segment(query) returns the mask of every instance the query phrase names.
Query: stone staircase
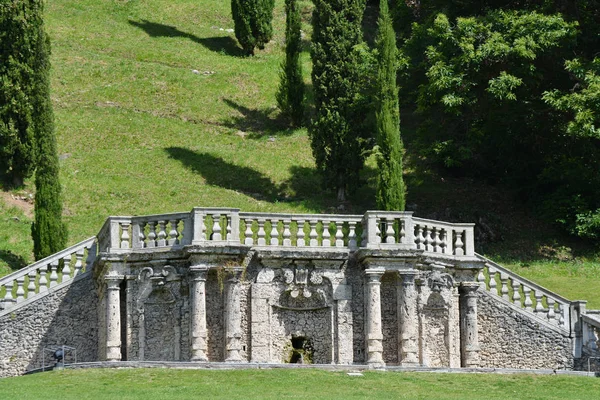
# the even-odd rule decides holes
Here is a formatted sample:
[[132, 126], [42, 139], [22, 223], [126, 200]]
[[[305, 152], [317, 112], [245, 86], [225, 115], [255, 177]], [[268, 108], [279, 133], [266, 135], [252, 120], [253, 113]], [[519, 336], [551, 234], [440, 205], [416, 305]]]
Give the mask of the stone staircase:
[[[97, 235], [0, 279], [0, 372], [0, 376], [14, 375], [37, 367], [36, 363], [45, 345], [70, 344], [86, 349], [87, 353], [77, 357], [83, 361], [104, 360], [109, 347], [122, 351], [121, 332], [106, 333], [111, 320], [111, 292], [125, 290], [121, 279], [112, 289], [103, 287], [103, 273], [109, 278], [111, 265], [132, 263], [142, 265], [175, 264], [190, 260], [218, 260], [258, 254], [263, 271], [278, 271], [277, 263], [318, 266], [336, 262], [344, 268], [348, 260], [376, 260], [379, 265], [388, 265], [376, 275], [378, 280], [387, 273], [406, 277], [406, 267], [427, 281], [430, 271], [449, 272], [455, 289], [447, 289], [458, 299], [457, 288], [471, 281], [479, 283], [479, 300], [483, 306], [490, 302], [503, 308], [505, 314], [493, 322], [501, 328], [503, 318], [515, 318], [545, 332], [554, 332], [572, 347], [568, 350], [575, 362], [567, 361], [559, 368], [575, 368], [598, 356], [598, 334], [600, 330], [600, 311], [587, 311], [583, 301], [570, 301], [512, 272], [475, 252], [473, 236], [473, 224], [454, 224], [413, 217], [412, 213], [369, 211], [362, 215], [249, 213], [227, 208], [194, 208], [191, 212], [129, 217], [109, 217]], [[367, 324], [364, 351], [375, 355], [382, 340], [369, 330], [383, 328]], [[151, 268], [149, 276], [160, 286], [170, 282], [169, 273], [177, 269], [164, 267], [162, 277]], [[406, 335], [401, 313], [398, 307], [398, 336]], [[195, 339], [192, 332], [192, 345], [206, 346], [206, 337]], [[116, 316], [129, 326], [128, 316], [119, 312]], [[479, 316], [480, 333], [486, 320], [490, 316]], [[206, 334], [206, 327], [191, 324], [193, 328]], [[402, 359], [401, 348], [405, 340], [398, 343], [398, 359]], [[126, 279], [141, 281], [140, 276], [126, 275]], [[346, 277], [338, 274], [336, 279], [344, 285]], [[469, 329], [461, 325], [461, 340]], [[371, 313], [382, 306], [370, 303]], [[482, 339], [484, 343], [498, 341], [490, 337]], [[494, 361], [485, 361], [482, 366], [493, 366]], [[355, 349], [355, 362], [362, 352]], [[504, 367], [520, 367], [518, 362]], [[499, 345], [499, 351], [511, 351]], [[81, 332], [78, 324], [86, 326]], [[405, 301], [399, 293], [398, 301]], [[464, 306], [461, 301], [461, 319]]]

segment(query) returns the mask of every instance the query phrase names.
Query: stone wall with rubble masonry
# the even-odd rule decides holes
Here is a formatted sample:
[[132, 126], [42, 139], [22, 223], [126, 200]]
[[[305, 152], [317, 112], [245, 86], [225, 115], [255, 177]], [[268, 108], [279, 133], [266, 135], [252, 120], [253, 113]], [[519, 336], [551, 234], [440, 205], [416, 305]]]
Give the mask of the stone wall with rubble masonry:
[[[98, 316], [97, 312], [98, 298], [95, 284], [90, 274], [85, 274], [68, 283], [62, 284], [60, 288], [51, 292], [0, 317], [0, 377], [19, 375], [28, 370], [42, 367], [43, 358], [52, 366], [55, 362], [50, 360], [52, 353], [43, 349], [63, 345], [76, 348], [77, 361], [98, 361]], [[68, 360], [73, 360], [74, 353], [67, 352]]]

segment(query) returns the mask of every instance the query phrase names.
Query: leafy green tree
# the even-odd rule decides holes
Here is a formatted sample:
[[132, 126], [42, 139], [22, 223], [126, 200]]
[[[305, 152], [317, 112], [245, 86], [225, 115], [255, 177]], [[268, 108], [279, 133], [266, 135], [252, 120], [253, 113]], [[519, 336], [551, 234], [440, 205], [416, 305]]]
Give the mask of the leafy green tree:
[[65, 248], [67, 243], [67, 229], [62, 220], [62, 208], [61, 187], [59, 179], [59, 164], [54, 127], [54, 119], [50, 95], [50, 41], [44, 30], [43, 25], [39, 25], [36, 30], [39, 38], [35, 51], [36, 57], [34, 67], [34, 89], [32, 95], [32, 101], [33, 109], [32, 118], [35, 129], [35, 136], [39, 156], [35, 177], [36, 194], [35, 199], [35, 218], [32, 228], [32, 236], [34, 243], [34, 254], [36, 259], [41, 259], [57, 252]]
[[315, 115], [309, 130], [312, 151], [316, 161], [317, 168], [323, 177], [324, 186], [337, 190], [337, 199], [341, 202], [345, 201], [348, 190], [352, 190], [358, 182], [359, 173], [364, 164], [365, 132], [363, 125], [365, 117], [362, 68], [364, 67], [364, 58], [361, 52], [362, 38], [361, 22], [365, 6], [364, 0], [314, 0], [312, 45], [311, 56], [313, 65], [312, 78], [314, 89]]
[[234, 30], [237, 40], [248, 55], [253, 55], [255, 48], [263, 49], [265, 45], [272, 39], [273, 32], [272, 27], [272, 20], [274, 5], [274, 0], [231, 0], [232, 15], [234, 22]]
[[376, 197], [377, 209], [403, 211], [405, 206], [405, 187], [402, 172], [402, 143], [400, 135], [398, 95], [398, 89], [396, 81], [398, 61], [396, 43], [396, 37], [389, 11], [388, 0], [381, 0], [378, 24], [378, 32], [376, 41], [378, 65], [377, 76], [377, 95], [376, 110], [378, 174]]
[[0, 175], [4, 175], [4, 179], [8, 184], [19, 186], [23, 184], [24, 179], [31, 176], [35, 168], [36, 157], [34, 131], [32, 117], [33, 110], [32, 101], [34, 86], [34, 63], [38, 39], [38, 28], [42, 23], [42, 2], [33, 0], [8, 0], [0, 3], [0, 70]]
[[293, 124], [301, 127], [304, 114], [304, 84], [302, 71], [302, 67], [300, 62], [301, 42], [301, 18], [297, 0], [286, 0], [286, 57], [282, 64], [280, 76], [280, 85], [276, 97], [279, 106], [283, 113], [290, 116]]

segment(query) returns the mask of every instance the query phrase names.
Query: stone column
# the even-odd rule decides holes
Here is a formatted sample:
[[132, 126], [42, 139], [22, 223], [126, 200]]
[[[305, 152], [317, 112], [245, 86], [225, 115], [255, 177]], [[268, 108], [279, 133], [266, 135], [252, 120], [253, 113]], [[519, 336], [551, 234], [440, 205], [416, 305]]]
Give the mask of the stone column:
[[400, 364], [404, 366], [413, 366], [419, 364], [418, 351], [418, 320], [417, 301], [418, 293], [415, 284], [416, 271], [398, 273], [402, 284], [398, 286], [398, 328], [399, 335], [398, 356]]
[[366, 303], [367, 307], [366, 324], [366, 336], [367, 358], [367, 363], [370, 367], [379, 368], [384, 366], [383, 355], [383, 341], [381, 305], [381, 297], [380, 290], [381, 284], [380, 280], [384, 272], [384, 269], [365, 269], [367, 285], [366, 290]]
[[207, 274], [207, 268], [197, 268], [191, 267], [190, 271], [192, 275], [191, 286], [191, 330], [190, 334], [191, 340], [191, 361], [208, 361], [207, 352], [207, 332], [206, 309], [205, 289]]
[[479, 353], [480, 349], [478, 337], [478, 323], [477, 300], [477, 291], [480, 287], [480, 284], [476, 282], [462, 282], [459, 287], [460, 295], [461, 320], [460, 329], [461, 343], [462, 367], [479, 367], [480, 361]]
[[225, 287], [224, 322], [225, 344], [225, 362], [238, 362], [243, 361], [240, 354], [241, 348], [241, 321], [240, 298], [240, 289], [239, 278], [241, 272], [235, 271], [226, 282]]
[[107, 287], [106, 294], [106, 361], [121, 361], [121, 323], [120, 300], [120, 285], [123, 279], [123, 276], [106, 276], [105, 279]]

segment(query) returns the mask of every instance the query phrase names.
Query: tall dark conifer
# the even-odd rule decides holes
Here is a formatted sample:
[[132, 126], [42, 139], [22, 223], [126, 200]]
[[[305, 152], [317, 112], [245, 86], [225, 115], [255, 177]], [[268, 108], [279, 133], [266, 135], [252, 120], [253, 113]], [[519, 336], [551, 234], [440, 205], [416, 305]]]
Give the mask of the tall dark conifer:
[[396, 81], [397, 67], [397, 56], [396, 37], [389, 11], [387, 0], [381, 0], [376, 43], [378, 54], [376, 118], [378, 153], [378, 175], [376, 197], [377, 208], [383, 210], [392, 210], [403, 211], [405, 207], [405, 187], [402, 174], [403, 170], [402, 163], [402, 143], [400, 135], [399, 118], [398, 90]]
[[32, 101], [34, 86], [34, 62], [38, 39], [37, 31], [42, 22], [42, 2], [34, 0], [5, 0], [0, 3], [0, 175], [10, 185], [21, 186], [24, 179], [30, 177], [34, 171], [36, 159], [36, 151], [32, 115], [33, 110]]
[[253, 55], [256, 47], [263, 49], [265, 45], [272, 39], [273, 32], [272, 27], [272, 21], [274, 5], [274, 0], [231, 0], [231, 5], [232, 15], [234, 22], [234, 30], [237, 40], [248, 55]]
[[276, 96], [278, 104], [283, 113], [291, 117], [292, 123], [296, 126], [301, 126], [304, 113], [304, 84], [301, 63], [300, 64], [301, 41], [301, 18], [297, 0], [286, 0], [286, 57], [282, 64], [282, 70], [280, 74], [280, 85]]
[[[67, 232], [66, 227], [62, 220], [62, 204], [61, 187], [59, 179], [59, 164], [54, 127], [54, 119], [50, 95], [50, 42], [45, 32], [42, 24], [36, 29], [38, 37], [34, 70], [34, 88], [32, 100], [33, 110], [32, 116], [38, 153], [38, 162], [35, 177], [36, 194], [35, 199], [35, 218], [32, 228], [32, 235], [34, 243], [34, 254], [36, 259], [44, 258], [65, 248], [67, 240]], [[43, 1], [34, 1], [41, 4]]]
[[365, 7], [365, 0], [314, 0], [312, 48], [311, 55], [313, 64], [312, 81], [314, 86], [315, 116], [309, 129], [312, 151], [316, 161], [317, 168], [322, 175], [326, 186], [337, 190], [338, 201], [345, 201], [347, 192], [358, 182], [358, 176], [364, 162], [363, 142], [361, 138], [363, 134], [362, 123], [365, 117], [361, 105], [361, 71], [362, 59], [356, 48], [362, 41], [361, 22]]

